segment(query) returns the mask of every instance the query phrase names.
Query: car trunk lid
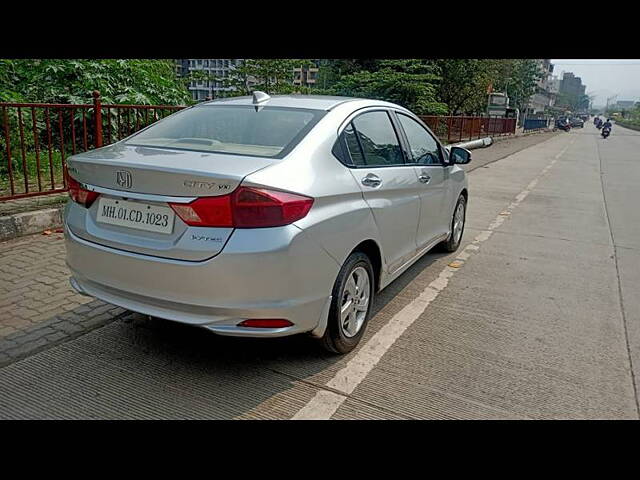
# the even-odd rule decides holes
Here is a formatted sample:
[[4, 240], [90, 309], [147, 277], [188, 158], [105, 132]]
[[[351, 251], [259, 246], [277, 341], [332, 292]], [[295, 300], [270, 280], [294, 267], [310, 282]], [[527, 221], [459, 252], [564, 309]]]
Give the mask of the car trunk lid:
[[83, 153], [69, 158], [67, 163], [70, 174], [81, 183], [122, 191], [147, 194], [171, 196], [209, 196], [222, 195], [233, 191], [245, 176], [274, 163], [271, 159], [236, 155], [117, 144], [111, 146]]
[[[232, 233], [234, 228], [204, 227], [187, 226], [169, 207], [169, 203], [188, 203], [199, 197], [227, 195], [237, 188], [245, 176], [272, 164], [274, 160], [264, 158], [224, 154], [116, 144], [68, 158], [69, 175], [89, 189], [101, 193], [88, 209], [77, 205], [68, 212], [67, 223], [72, 233], [91, 242], [129, 252], [176, 260], [203, 261], [220, 253]], [[131, 223], [126, 218], [130, 216], [134, 220], [147, 218], [147, 223]], [[123, 220], [117, 217], [124, 211]]]

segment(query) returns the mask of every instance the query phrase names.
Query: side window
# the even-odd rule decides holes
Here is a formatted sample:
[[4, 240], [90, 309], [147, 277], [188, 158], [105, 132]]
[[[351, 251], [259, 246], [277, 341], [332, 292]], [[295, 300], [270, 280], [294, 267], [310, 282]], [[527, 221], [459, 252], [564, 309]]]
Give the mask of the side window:
[[363, 152], [366, 165], [373, 166], [404, 165], [404, 159], [395, 130], [387, 113], [383, 111], [375, 111], [362, 114], [354, 119], [352, 123], [354, 127]]
[[405, 132], [413, 159], [413, 162], [424, 165], [442, 165], [442, 160], [440, 150], [436, 141], [427, 130], [426, 130], [417, 122], [413, 119], [403, 114], [398, 113], [397, 117]]
[[353, 165], [361, 166], [365, 164], [361, 149], [354, 129], [351, 123], [344, 129], [343, 133], [348, 150], [352, 160]]

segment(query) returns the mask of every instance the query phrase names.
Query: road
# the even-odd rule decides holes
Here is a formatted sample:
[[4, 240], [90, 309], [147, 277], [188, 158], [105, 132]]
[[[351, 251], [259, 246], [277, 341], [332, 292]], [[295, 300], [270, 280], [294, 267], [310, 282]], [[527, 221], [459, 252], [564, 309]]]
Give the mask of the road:
[[67, 342], [0, 368], [0, 418], [114, 418], [273, 419], [639, 419], [638, 395], [640, 376], [640, 213], [637, 203], [640, 181], [640, 133], [614, 126], [613, 136], [603, 141], [591, 124], [583, 129], [562, 133], [493, 163], [484, 163], [470, 173], [470, 203], [463, 245], [454, 255], [428, 254], [376, 298], [374, 314], [360, 348], [343, 358], [324, 354], [307, 337], [261, 340], [218, 337], [197, 329], [132, 314]]

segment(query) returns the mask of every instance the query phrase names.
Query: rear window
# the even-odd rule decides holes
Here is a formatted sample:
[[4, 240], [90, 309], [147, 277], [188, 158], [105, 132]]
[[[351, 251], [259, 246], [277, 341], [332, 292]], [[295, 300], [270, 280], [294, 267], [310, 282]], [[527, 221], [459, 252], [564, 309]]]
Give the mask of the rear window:
[[179, 112], [129, 138], [124, 144], [157, 147], [275, 158], [281, 158], [297, 145], [326, 112], [319, 110], [315, 110], [264, 106], [257, 111], [255, 106], [207, 106], [193, 108]]

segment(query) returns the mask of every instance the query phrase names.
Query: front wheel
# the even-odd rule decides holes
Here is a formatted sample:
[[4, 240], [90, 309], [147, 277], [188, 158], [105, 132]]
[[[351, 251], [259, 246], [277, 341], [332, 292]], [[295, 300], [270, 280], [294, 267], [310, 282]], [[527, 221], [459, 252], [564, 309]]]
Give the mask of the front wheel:
[[374, 277], [372, 264], [368, 256], [361, 252], [354, 252], [347, 258], [338, 275], [332, 291], [332, 298], [326, 330], [323, 337], [319, 339], [321, 345], [327, 350], [333, 353], [346, 354], [357, 346], [363, 335], [370, 316], [374, 295]]
[[464, 195], [460, 195], [456, 204], [451, 223], [451, 232], [448, 239], [440, 244], [442, 250], [449, 252], [454, 252], [459, 248], [464, 230], [466, 218], [466, 200]]

